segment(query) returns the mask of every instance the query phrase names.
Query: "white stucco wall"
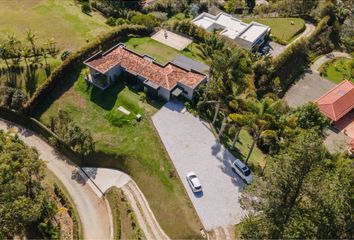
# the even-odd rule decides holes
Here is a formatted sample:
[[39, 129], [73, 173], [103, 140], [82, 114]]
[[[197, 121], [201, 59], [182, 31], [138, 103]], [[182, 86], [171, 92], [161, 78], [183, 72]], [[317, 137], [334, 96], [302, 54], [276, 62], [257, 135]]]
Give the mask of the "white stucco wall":
[[111, 82], [112, 84], [116, 77], [117, 77], [121, 74], [122, 70], [120, 65], [117, 65], [112, 68], [106, 73], [107, 79], [110, 79], [111, 77], [111, 81], [110, 84]]
[[170, 91], [163, 87], [160, 87], [158, 91], [158, 96], [160, 96], [166, 100], [167, 101], [171, 100], [170, 99]]

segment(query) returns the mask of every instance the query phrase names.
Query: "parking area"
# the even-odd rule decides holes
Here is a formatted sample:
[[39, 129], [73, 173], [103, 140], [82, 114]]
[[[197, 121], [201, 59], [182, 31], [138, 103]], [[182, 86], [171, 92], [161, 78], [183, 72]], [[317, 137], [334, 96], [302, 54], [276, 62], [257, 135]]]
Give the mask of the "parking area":
[[[240, 205], [239, 199], [244, 184], [240, 178], [235, 175], [231, 169], [231, 164], [235, 159], [230, 152], [217, 142], [207, 123], [185, 111], [183, 104], [169, 102], [152, 117], [153, 123], [158, 132], [163, 143], [175, 167], [205, 229], [209, 231], [218, 227], [225, 227], [239, 223], [246, 212]], [[202, 185], [203, 191], [201, 194], [194, 194], [191, 190], [186, 179], [187, 173], [192, 171], [197, 175]]]
[[316, 74], [312, 73], [306, 73], [288, 90], [284, 98], [288, 103], [288, 105], [292, 107], [296, 107], [301, 105], [310, 101], [314, 101], [335, 86], [335, 83], [332, 82]]
[[192, 40], [183, 36], [173, 33], [173, 32], [162, 29], [150, 37], [153, 39], [164, 44], [176, 49], [180, 51], [184, 49], [190, 44], [192, 43]]

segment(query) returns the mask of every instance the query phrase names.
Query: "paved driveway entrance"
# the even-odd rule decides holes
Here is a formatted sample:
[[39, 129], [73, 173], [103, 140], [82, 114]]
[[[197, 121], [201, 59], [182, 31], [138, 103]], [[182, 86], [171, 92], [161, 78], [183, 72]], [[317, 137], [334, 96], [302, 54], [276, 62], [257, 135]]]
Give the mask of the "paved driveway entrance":
[[[193, 204], [200, 218], [205, 229], [209, 231], [220, 226], [227, 226], [239, 223], [241, 219], [246, 213], [241, 207], [238, 199], [243, 185], [241, 179], [235, 176], [231, 169], [230, 163], [235, 159], [223, 146], [216, 142], [215, 137], [208, 128], [208, 124], [195, 117], [190, 113], [183, 111], [183, 105], [169, 102], [158, 112], [151, 118], [172, 161]], [[196, 173], [202, 185], [203, 190], [203, 194], [194, 194], [191, 190], [186, 180], [186, 174], [191, 171]]]

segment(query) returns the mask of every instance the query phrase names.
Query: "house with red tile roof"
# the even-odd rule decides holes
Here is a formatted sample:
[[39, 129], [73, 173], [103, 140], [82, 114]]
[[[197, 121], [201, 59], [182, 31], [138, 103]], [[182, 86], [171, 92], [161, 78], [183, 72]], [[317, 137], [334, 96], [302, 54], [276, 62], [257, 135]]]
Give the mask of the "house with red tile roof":
[[84, 63], [90, 70], [86, 80], [103, 90], [115, 82], [122, 73], [127, 73], [135, 78], [136, 82], [141, 85], [148, 94], [152, 96], [159, 96], [168, 101], [173, 96], [177, 96], [181, 95], [190, 100], [193, 98], [195, 89], [202, 83], [207, 81], [207, 76], [193, 69], [186, 69], [174, 63], [170, 62], [162, 66], [151, 57], [147, 55], [141, 55], [128, 49], [124, 44], [120, 43], [107, 51], [103, 53], [101, 51], [89, 58]]
[[354, 84], [347, 80], [345, 80], [333, 88], [318, 99], [317, 98], [316, 102], [321, 112], [334, 122], [336, 122], [342, 118], [354, 108]]

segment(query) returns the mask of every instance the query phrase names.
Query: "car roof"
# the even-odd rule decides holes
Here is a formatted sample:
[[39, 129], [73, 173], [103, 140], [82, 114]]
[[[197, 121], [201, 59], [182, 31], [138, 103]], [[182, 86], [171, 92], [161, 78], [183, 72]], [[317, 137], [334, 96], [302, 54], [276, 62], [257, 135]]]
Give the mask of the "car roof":
[[234, 162], [234, 164], [238, 166], [243, 169], [246, 169], [244, 168], [248, 169], [248, 168], [240, 159], [236, 159]]
[[191, 181], [195, 187], [197, 187], [201, 186], [199, 179], [196, 177], [194, 178], [192, 178]]

